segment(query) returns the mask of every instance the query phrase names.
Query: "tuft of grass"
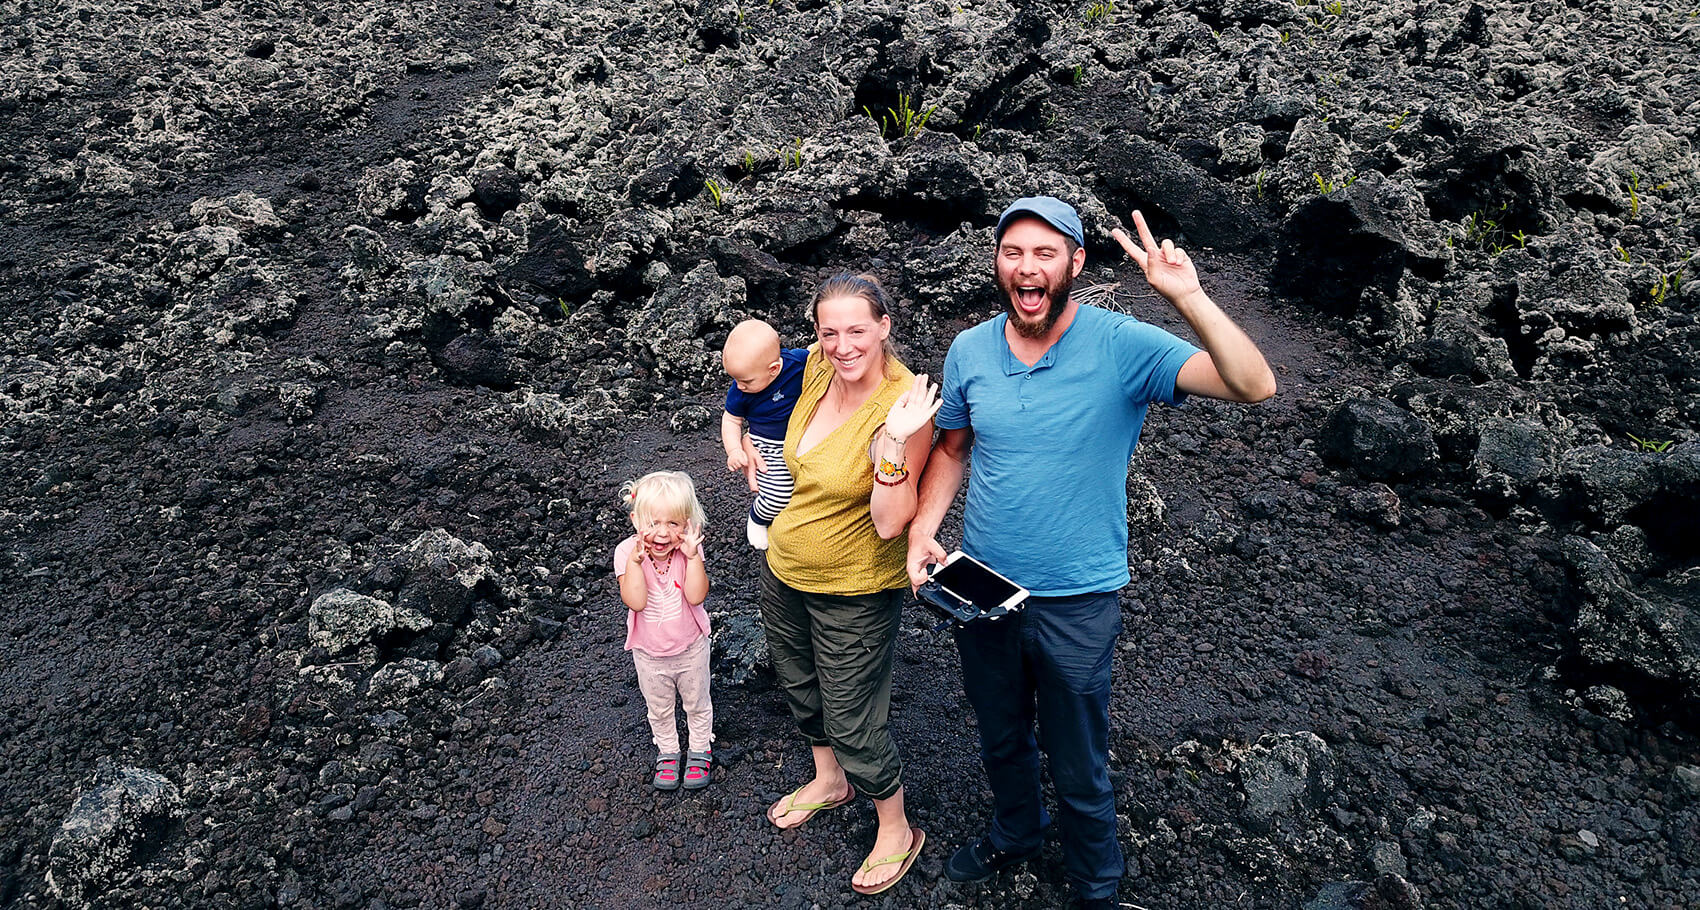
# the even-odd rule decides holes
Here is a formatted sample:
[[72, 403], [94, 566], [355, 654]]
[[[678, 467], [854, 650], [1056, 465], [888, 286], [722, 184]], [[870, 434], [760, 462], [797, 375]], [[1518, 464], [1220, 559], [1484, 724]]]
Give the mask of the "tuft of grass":
[[779, 160], [781, 170], [801, 168], [803, 161], [803, 137], [795, 137], [794, 147], [780, 147], [775, 150]]
[[[1647, 307], [1660, 307], [1669, 302], [1671, 298], [1680, 292], [1683, 280], [1683, 273], [1696, 257], [1700, 257], [1700, 250], [1696, 250], [1681, 260], [1666, 266], [1643, 261], [1639, 264], [1654, 267], [1656, 277], [1647, 291]], [[1632, 255], [1620, 244], [1613, 247], [1613, 252], [1620, 262], [1632, 265], [1636, 263]]]
[[1700, 256], [1700, 250], [1695, 250], [1683, 259], [1667, 267], [1659, 267], [1658, 276], [1650, 290], [1651, 306], [1661, 306], [1680, 291], [1683, 273], [1696, 258]]
[[1663, 454], [1674, 444], [1674, 440], [1656, 440], [1649, 438], [1643, 438], [1631, 433], [1625, 433], [1631, 443], [1634, 450], [1648, 453]]
[[888, 109], [884, 115], [877, 115], [869, 108], [864, 105], [863, 112], [880, 125], [882, 134], [890, 139], [911, 137], [920, 133], [936, 110], [936, 106], [930, 106], [923, 109], [916, 106], [908, 93], [900, 93], [897, 107]]
[[1094, 2], [1087, 6], [1084, 15], [1084, 21], [1088, 24], [1102, 24], [1108, 22], [1114, 11], [1114, 4], [1105, 0], [1099, 0], [1099, 2]]
[[1327, 195], [1337, 190], [1347, 188], [1356, 181], [1358, 175], [1351, 175], [1342, 182], [1337, 184], [1330, 179], [1324, 177], [1318, 172], [1313, 172], [1313, 177], [1317, 184], [1322, 195]]
[[1650, 290], [1650, 305], [1654, 307], [1664, 306], [1670, 295], [1678, 293], [1681, 281], [1681, 272], [1671, 273], [1661, 272]]
[[722, 207], [725, 196], [725, 190], [716, 180], [710, 179], [704, 182], [704, 189], [709, 193], [716, 208]]
[[1495, 256], [1524, 243], [1527, 237], [1521, 233], [1508, 234], [1502, 221], [1508, 206], [1504, 202], [1492, 209], [1485, 208], [1470, 212], [1462, 223], [1464, 231], [1463, 243], [1466, 247], [1486, 251]]
[[1396, 131], [1401, 128], [1411, 110], [1407, 109], [1393, 120], [1386, 124], [1389, 131]]
[[1627, 189], [1630, 200], [1630, 219], [1634, 220], [1638, 216], [1640, 207], [1640, 197], [1639, 193], [1640, 183], [1640, 175], [1636, 171], [1631, 171]]

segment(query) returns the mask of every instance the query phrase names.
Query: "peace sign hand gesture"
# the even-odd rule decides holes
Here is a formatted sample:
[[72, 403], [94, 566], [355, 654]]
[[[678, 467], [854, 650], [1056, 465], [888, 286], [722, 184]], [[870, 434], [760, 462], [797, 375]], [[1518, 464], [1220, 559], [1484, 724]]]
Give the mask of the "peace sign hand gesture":
[[1132, 216], [1141, 244], [1136, 246], [1126, 232], [1119, 228], [1112, 231], [1112, 236], [1134, 262], [1140, 266], [1151, 286], [1173, 304], [1192, 294], [1202, 292], [1196, 270], [1189, 256], [1169, 239], [1165, 239], [1158, 245], [1139, 210], [1134, 210]]

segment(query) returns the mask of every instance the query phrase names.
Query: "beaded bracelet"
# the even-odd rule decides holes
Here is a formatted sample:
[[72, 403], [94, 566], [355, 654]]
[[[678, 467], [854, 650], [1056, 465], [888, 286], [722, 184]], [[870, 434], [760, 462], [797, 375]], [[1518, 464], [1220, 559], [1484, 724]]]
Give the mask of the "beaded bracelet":
[[908, 471], [904, 469], [897, 475], [895, 480], [885, 480], [882, 475], [876, 473], [874, 479], [876, 483], [882, 486], [893, 487], [901, 485], [906, 481]]

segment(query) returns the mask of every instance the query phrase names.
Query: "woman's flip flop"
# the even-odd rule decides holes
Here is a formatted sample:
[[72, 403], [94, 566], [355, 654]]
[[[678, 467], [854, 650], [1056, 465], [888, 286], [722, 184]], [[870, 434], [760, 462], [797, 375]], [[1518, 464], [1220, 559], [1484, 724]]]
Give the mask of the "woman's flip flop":
[[894, 877], [876, 885], [865, 886], [852, 883], [851, 887], [857, 894], [872, 895], [880, 893], [892, 887], [900, 881], [909, 870], [919, 853], [925, 841], [925, 834], [919, 827], [910, 828], [912, 838], [910, 848], [906, 851], [888, 856], [878, 860], [865, 860], [858, 871], [865, 872], [881, 866], [897, 863], [902, 863]]
[[[795, 801], [805, 787], [799, 787], [784, 798], [772, 805], [767, 812], [767, 819], [782, 830], [788, 830], [804, 824], [818, 812], [840, 807], [854, 800], [857, 794], [852, 786], [845, 797], [837, 800], [813, 803], [799, 803]], [[776, 819], [797, 812], [805, 813], [802, 819], [790, 825], [781, 825]]]

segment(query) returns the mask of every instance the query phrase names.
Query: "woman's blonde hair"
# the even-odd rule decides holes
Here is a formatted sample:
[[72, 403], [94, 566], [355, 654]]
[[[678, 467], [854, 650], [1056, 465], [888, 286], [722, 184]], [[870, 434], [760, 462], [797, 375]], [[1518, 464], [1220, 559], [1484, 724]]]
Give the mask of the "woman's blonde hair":
[[635, 516], [682, 518], [700, 528], [706, 525], [705, 513], [697, 497], [694, 485], [689, 475], [681, 471], [656, 471], [622, 485], [622, 499], [629, 513]]

